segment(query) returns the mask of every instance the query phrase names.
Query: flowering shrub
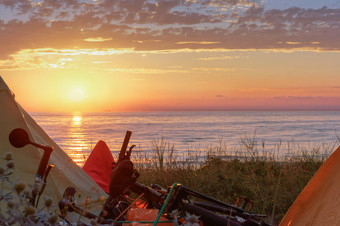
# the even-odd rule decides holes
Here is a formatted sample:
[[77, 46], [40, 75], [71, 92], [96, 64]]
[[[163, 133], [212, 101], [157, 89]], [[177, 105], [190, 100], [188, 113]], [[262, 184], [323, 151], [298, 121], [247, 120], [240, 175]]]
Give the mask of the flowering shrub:
[[[10, 152], [4, 154], [5, 167], [0, 167], [0, 207], [1, 205], [0, 214], [0, 225], [56, 225], [58, 221], [58, 216], [55, 212], [53, 208], [53, 201], [48, 197], [44, 197], [44, 206], [38, 209], [30, 204], [30, 200], [32, 197], [32, 190], [37, 188], [31, 185], [27, 185], [18, 181], [14, 182], [11, 177], [15, 166], [12, 156]], [[6, 186], [10, 188], [9, 190], [3, 188]]]

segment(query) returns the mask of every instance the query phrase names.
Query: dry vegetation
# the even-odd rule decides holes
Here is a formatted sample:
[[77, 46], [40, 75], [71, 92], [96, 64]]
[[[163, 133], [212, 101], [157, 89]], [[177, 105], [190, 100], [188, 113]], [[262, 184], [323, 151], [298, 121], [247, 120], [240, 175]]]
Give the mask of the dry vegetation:
[[[203, 151], [198, 151], [199, 155], [195, 155], [193, 151], [187, 151], [192, 154], [179, 161], [174, 157], [175, 147], [171, 145], [163, 138], [153, 142], [152, 149], [154, 152], [154, 157], [151, 162], [146, 159], [142, 164], [136, 164], [141, 175], [138, 181], [145, 184], [156, 184], [165, 187], [177, 182], [181, 183], [187, 187], [212, 197], [233, 205], [239, 196], [245, 196], [253, 200], [254, 204], [252, 211], [256, 213], [267, 214], [269, 222], [274, 225], [278, 224], [300, 192], [334, 149], [336, 145], [332, 146], [321, 145], [317, 147], [312, 147], [309, 151], [302, 147], [297, 150], [289, 150], [289, 156], [283, 157], [271, 152], [266, 152], [264, 143], [258, 144], [255, 137], [241, 139], [241, 150], [230, 152], [222, 142], [218, 146], [210, 147]], [[281, 144], [278, 144], [277, 150], [279, 153]], [[204, 161], [198, 161], [204, 155]], [[142, 156], [134, 156], [140, 160]]]

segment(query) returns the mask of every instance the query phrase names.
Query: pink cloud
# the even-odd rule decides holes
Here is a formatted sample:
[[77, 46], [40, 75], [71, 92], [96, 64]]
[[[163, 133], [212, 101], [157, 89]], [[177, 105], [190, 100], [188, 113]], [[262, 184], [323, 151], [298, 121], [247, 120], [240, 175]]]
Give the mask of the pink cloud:
[[[0, 59], [5, 59], [11, 54], [22, 49], [39, 48], [134, 48], [139, 50], [188, 49], [212, 49], [216, 48], [233, 49], [294, 49], [298, 48], [316, 50], [340, 51], [340, 9], [330, 9], [325, 7], [318, 9], [289, 8], [284, 10], [272, 10], [266, 11], [259, 3], [250, 5], [249, 2], [236, 0], [222, 1], [213, 0], [207, 1], [188, 1], [176, 0], [160, 1], [156, 3], [145, 0], [135, 1], [118, 0], [114, 1], [108, 0], [88, 2], [77, 0], [63, 0], [57, 1], [47, 0], [36, 3], [24, 0], [0, 0], [1, 7], [7, 7], [16, 13], [11, 21], [5, 22], [0, 18], [0, 43], [7, 43], [0, 46]], [[103, 37], [112, 41], [90, 43], [83, 41], [90, 38]], [[204, 45], [199, 43], [215, 43], [210, 45]], [[187, 43], [179, 46], [175, 43]]]

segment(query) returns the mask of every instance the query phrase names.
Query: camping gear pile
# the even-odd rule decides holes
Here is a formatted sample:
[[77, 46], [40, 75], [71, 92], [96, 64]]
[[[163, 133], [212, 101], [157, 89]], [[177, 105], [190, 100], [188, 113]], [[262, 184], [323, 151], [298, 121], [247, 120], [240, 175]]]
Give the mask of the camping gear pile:
[[[252, 205], [251, 200], [244, 198], [238, 201], [243, 203], [241, 207], [230, 205], [194, 191], [178, 183], [173, 184], [167, 190], [157, 185], [146, 186], [137, 182], [139, 174], [131, 161], [130, 156], [134, 145], [126, 152], [131, 134], [131, 132], [127, 131], [119, 156], [118, 161], [114, 166], [109, 183], [109, 196], [104, 205], [101, 214], [97, 216], [79, 207], [74, 201], [74, 195], [77, 189], [73, 187], [68, 187], [65, 191], [63, 200], [59, 204], [60, 209], [65, 217], [68, 211], [74, 211], [88, 218], [94, 219], [97, 222], [105, 224], [112, 224], [117, 225], [134, 222], [155, 224], [160, 223], [167, 223], [171, 225], [178, 225], [188, 223], [190, 215], [197, 224], [201, 222], [204, 225], [229, 225], [233, 226], [244, 225], [258, 225], [269, 226], [262, 220], [267, 216], [250, 213], [244, 210], [248, 206], [250, 211]], [[96, 152], [91, 153], [92, 157], [87, 160], [84, 166], [95, 164], [100, 168], [101, 163], [92, 160], [97, 159], [92, 155], [100, 155], [103, 153]], [[94, 180], [102, 182], [102, 176], [92, 174]], [[131, 199], [131, 193], [137, 194], [139, 198]], [[101, 186], [107, 187], [105, 184]], [[144, 215], [147, 211], [148, 215]]]
[[[66, 219], [68, 212], [74, 212], [89, 219], [93, 219], [97, 223], [119, 225], [126, 223], [137, 222], [141, 223], [152, 222], [153, 224], [162, 223], [166, 223], [178, 225], [182, 222], [195, 221], [190, 223], [197, 223], [201, 222], [205, 225], [229, 225], [233, 226], [244, 225], [260, 225], [267, 226], [268, 224], [263, 221], [264, 215], [260, 215], [248, 213], [243, 209], [249, 204], [252, 206], [251, 200], [245, 199], [242, 208], [224, 203], [187, 188], [180, 184], [174, 184], [167, 190], [156, 185], [146, 186], [136, 182], [139, 175], [130, 159], [130, 156], [134, 145], [126, 152], [131, 134], [128, 130], [121, 150], [119, 156], [118, 162], [114, 166], [109, 184], [109, 195], [99, 215], [94, 214], [78, 206], [75, 201], [76, 187], [67, 187], [63, 195], [63, 199], [59, 202], [60, 216], [66, 223], [73, 225], [70, 221]], [[21, 128], [16, 128], [10, 133], [9, 138], [10, 144], [17, 148], [22, 148], [29, 144], [44, 150], [37, 172], [35, 181], [37, 189], [33, 189], [29, 204], [37, 208], [40, 197], [46, 186], [48, 176], [52, 166], [47, 167], [53, 148], [49, 146], [40, 145], [30, 140], [27, 132]], [[99, 169], [102, 162], [94, 162], [90, 158], [85, 165], [96, 164]], [[134, 200], [129, 197], [131, 192], [138, 194], [138, 198]], [[148, 216], [142, 213], [145, 210], [149, 212]], [[203, 200], [199, 202], [193, 200], [193, 198]], [[92, 178], [96, 181], [102, 176]], [[193, 214], [193, 219], [190, 220], [190, 214]]]

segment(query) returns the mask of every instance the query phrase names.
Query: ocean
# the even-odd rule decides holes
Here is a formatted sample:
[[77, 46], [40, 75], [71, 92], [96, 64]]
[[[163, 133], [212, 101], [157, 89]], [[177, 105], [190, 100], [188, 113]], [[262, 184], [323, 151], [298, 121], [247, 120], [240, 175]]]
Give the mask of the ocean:
[[205, 111], [195, 112], [191, 111], [181, 112], [112, 112], [90, 113], [72, 113], [68, 114], [52, 113], [29, 113], [55, 142], [81, 166], [87, 156], [99, 140], [103, 140], [107, 143], [115, 158], [117, 158], [127, 130], [133, 131], [130, 143], [136, 145], [135, 151], [151, 155], [154, 144], [166, 141], [169, 145], [174, 147], [174, 155], [178, 157], [184, 156], [190, 152], [205, 152], [209, 148], [216, 151], [221, 145], [231, 151], [244, 149], [243, 140], [256, 141], [259, 151], [274, 152], [282, 156], [287, 155], [293, 150], [310, 150], [314, 147], [321, 147], [325, 149], [331, 149], [339, 145], [340, 129], [340, 112], [306, 111], [246, 111], [242, 112], [226, 111]]

